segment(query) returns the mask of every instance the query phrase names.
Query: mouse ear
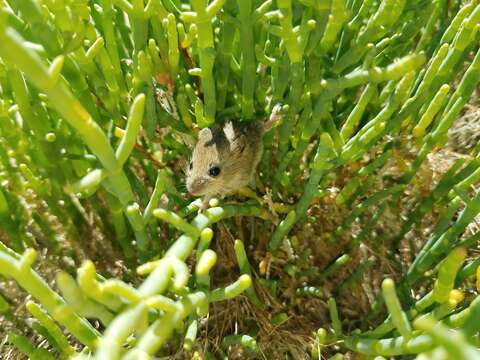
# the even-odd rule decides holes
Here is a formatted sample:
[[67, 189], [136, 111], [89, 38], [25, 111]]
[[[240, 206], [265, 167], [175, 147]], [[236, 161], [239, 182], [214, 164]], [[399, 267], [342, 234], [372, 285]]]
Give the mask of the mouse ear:
[[198, 139], [209, 140], [212, 138], [212, 132], [210, 128], [204, 128], [200, 130], [198, 134]]
[[230, 148], [232, 152], [232, 153], [241, 154], [245, 150], [247, 142], [247, 138], [244, 134], [240, 134], [235, 137], [230, 143]]
[[232, 153], [236, 153], [237, 154], [242, 153], [246, 146], [247, 140], [245, 134], [235, 127], [234, 122], [229, 122], [225, 124], [223, 130], [225, 135], [230, 145], [230, 149]]

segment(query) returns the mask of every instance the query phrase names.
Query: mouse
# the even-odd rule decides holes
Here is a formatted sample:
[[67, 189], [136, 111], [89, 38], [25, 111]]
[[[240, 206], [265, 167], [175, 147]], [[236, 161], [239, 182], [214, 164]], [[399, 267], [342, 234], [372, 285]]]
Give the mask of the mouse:
[[281, 105], [277, 104], [272, 110], [271, 115], [267, 121], [257, 120], [248, 122], [242, 121], [228, 121], [222, 124], [217, 124], [210, 128], [204, 128], [198, 132], [198, 139], [193, 149], [191, 158], [187, 166], [186, 177], [186, 186], [189, 193], [194, 196], [205, 196], [200, 210], [206, 209], [210, 200], [214, 197], [224, 197], [249, 184], [252, 179], [257, 166], [263, 155], [263, 136], [279, 121]]

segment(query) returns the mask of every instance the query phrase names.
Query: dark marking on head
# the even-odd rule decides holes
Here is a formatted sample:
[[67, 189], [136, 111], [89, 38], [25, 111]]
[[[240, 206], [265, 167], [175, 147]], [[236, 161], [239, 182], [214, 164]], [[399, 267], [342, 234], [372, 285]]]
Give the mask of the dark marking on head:
[[205, 143], [204, 146], [205, 147], [209, 147], [215, 145], [215, 140], [213, 137], [212, 139]]

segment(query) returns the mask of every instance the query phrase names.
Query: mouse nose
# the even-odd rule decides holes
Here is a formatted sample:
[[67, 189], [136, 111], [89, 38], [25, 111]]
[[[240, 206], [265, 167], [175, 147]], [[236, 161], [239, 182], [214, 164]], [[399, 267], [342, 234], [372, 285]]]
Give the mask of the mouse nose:
[[193, 180], [195, 181], [187, 182], [187, 189], [190, 194], [194, 196], [198, 196], [203, 195], [202, 189], [203, 191], [205, 187], [205, 181], [199, 180]]

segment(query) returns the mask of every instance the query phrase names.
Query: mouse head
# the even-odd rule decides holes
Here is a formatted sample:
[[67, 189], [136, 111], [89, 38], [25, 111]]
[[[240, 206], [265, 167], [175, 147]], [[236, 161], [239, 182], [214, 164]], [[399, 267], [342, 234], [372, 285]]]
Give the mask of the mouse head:
[[235, 178], [235, 174], [241, 166], [242, 158], [242, 153], [245, 148], [246, 139], [242, 136], [235, 135], [228, 125], [222, 128], [204, 128], [199, 132], [198, 141], [194, 148], [192, 156], [187, 169], [187, 189], [193, 196], [225, 194], [230, 191], [231, 186], [230, 182]]

